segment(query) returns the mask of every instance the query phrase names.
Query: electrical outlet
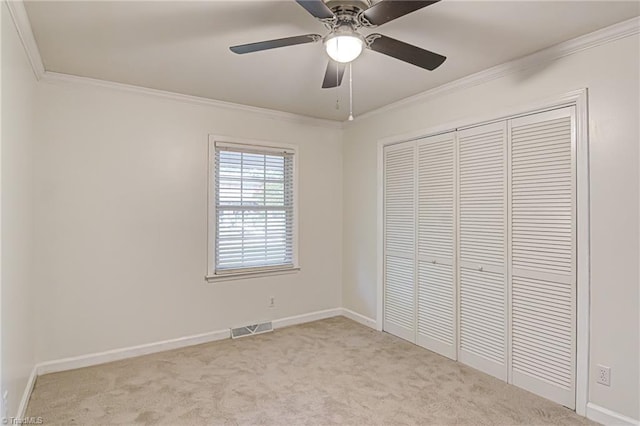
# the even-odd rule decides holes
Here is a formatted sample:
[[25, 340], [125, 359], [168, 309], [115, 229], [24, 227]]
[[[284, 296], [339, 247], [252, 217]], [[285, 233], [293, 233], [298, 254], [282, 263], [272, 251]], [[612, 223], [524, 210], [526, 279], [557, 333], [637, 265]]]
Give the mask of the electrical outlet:
[[274, 308], [275, 306], [275, 297], [273, 296], [270, 297], [270, 302], [269, 306], [270, 308]]
[[606, 366], [600, 365], [598, 365], [598, 370], [597, 383], [602, 384], [608, 386], [610, 386], [611, 373], [611, 368]]

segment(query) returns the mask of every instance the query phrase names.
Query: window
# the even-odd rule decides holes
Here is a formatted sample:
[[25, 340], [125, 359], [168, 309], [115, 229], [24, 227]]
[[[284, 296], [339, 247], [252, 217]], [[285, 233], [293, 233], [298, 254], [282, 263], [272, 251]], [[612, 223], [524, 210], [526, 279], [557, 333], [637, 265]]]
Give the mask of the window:
[[210, 192], [209, 215], [210, 241], [208, 280], [242, 275], [270, 273], [296, 270], [295, 150], [290, 147], [248, 143], [227, 142], [228, 138], [217, 140], [211, 139], [210, 146]]

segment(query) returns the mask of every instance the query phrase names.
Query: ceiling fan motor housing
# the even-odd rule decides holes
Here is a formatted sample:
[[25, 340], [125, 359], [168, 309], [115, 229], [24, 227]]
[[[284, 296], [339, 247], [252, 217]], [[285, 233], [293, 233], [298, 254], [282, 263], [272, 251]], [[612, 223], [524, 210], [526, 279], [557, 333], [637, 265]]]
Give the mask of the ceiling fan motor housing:
[[350, 1], [346, 0], [332, 0], [326, 3], [335, 16], [335, 18], [324, 23], [328, 29], [332, 31], [345, 24], [350, 24], [353, 32], [363, 25], [362, 24], [358, 16], [365, 10], [370, 7], [369, 1], [359, 0]]
[[359, 11], [368, 9], [371, 5], [371, 2], [366, 0], [330, 0], [326, 2], [327, 7], [335, 13], [334, 9], [339, 7], [343, 7], [347, 8], [348, 7], [355, 8]]

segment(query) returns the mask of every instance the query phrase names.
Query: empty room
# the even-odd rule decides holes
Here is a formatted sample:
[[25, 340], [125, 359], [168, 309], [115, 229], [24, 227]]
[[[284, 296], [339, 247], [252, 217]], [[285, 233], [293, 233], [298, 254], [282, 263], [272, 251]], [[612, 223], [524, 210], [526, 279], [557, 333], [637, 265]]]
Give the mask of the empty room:
[[61, 1], [1, 0], [0, 291], [0, 420], [6, 425], [640, 425], [640, 1], [466, 0], [343, 0]]

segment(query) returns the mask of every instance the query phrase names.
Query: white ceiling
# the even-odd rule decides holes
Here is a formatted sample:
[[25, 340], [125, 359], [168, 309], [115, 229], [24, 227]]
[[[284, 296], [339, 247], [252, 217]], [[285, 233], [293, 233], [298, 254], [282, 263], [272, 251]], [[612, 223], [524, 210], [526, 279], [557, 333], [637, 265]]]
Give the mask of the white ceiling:
[[[292, 0], [235, 1], [157, 1], [153, 2], [113, 1], [27, 2], [26, 7], [46, 70], [106, 80], [328, 119], [344, 120], [348, 114], [348, 86], [346, 77], [340, 89], [321, 89], [327, 58], [321, 43], [301, 45], [244, 55], [232, 54], [228, 46], [309, 33], [325, 34], [325, 28]], [[443, 1], [364, 33], [379, 32], [444, 55], [449, 58], [440, 68], [430, 72], [368, 50], [353, 63], [354, 84], [354, 108], [357, 115], [470, 74], [630, 18], [640, 15], [640, 2], [590, 1]], [[341, 98], [341, 109], [336, 111], [336, 96]]]

